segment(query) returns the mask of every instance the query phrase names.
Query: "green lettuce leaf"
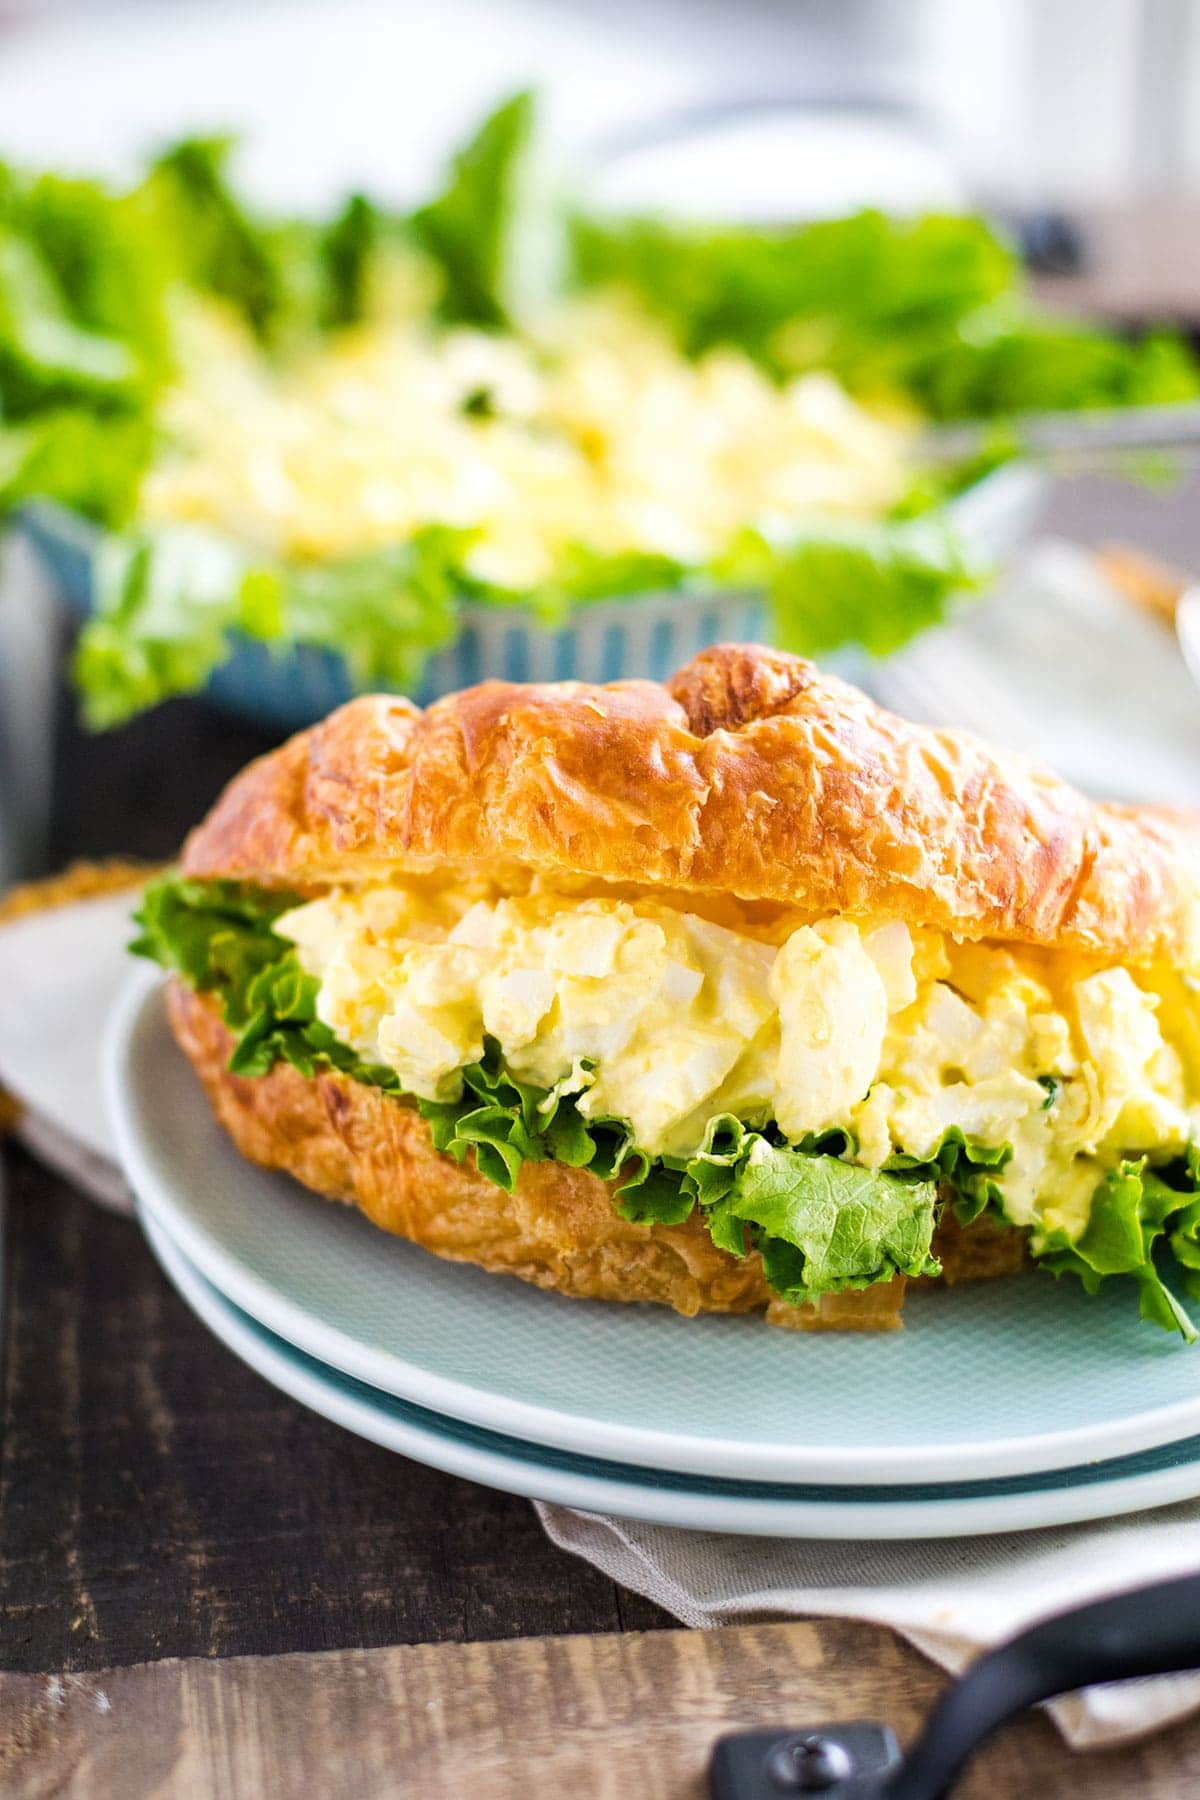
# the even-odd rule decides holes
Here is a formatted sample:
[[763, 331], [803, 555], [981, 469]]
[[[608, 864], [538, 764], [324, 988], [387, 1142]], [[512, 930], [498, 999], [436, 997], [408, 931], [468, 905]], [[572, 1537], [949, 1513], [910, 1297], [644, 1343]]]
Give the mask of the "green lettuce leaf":
[[115, 410], [135, 396], [141, 373], [136, 357], [121, 340], [91, 330], [72, 317], [47, 264], [27, 238], [0, 227], [0, 373], [7, 414], [18, 419], [45, 403], [62, 404], [84, 399]]
[[106, 414], [144, 407], [167, 357], [166, 327], [158, 272], [137, 210], [127, 198], [112, 195], [98, 183], [49, 176], [27, 177], [0, 169], [0, 412], [10, 421], [26, 418], [43, 407], [85, 402]]
[[496, 328], [514, 324], [556, 286], [561, 257], [555, 211], [536, 159], [536, 103], [533, 93], [522, 90], [497, 107], [453, 159], [444, 191], [410, 216], [410, 234], [442, 274], [439, 314], [446, 322]]
[[118, 194], [94, 180], [46, 174], [31, 177], [12, 175], [7, 188], [7, 200], [0, 194], [0, 217], [34, 250], [52, 276], [57, 292], [73, 321], [89, 331], [125, 343], [150, 377], [160, 374], [170, 361], [169, 329], [163, 305], [165, 266], [154, 223], [148, 216], [138, 193]]
[[902, 1153], [891, 1156], [886, 1166], [893, 1170], [910, 1170], [947, 1187], [953, 1196], [955, 1214], [962, 1226], [968, 1225], [987, 1212], [996, 1223], [1007, 1223], [1003, 1210], [1003, 1191], [995, 1177], [1013, 1158], [1012, 1144], [988, 1146], [967, 1138], [959, 1127], [953, 1126], [947, 1130], [934, 1156], [924, 1161]]
[[332, 648], [344, 656], [353, 678], [360, 687], [383, 685], [405, 690], [416, 686], [429, 653], [452, 641], [457, 632], [459, 603], [474, 590], [461, 565], [473, 534], [451, 527], [431, 524], [404, 541], [373, 552], [319, 564], [254, 568], [244, 579], [239, 598], [239, 625], [256, 637]]
[[1195, 1343], [1199, 1334], [1188, 1313], [1164, 1282], [1156, 1262], [1156, 1251], [1170, 1251], [1182, 1269], [1187, 1291], [1200, 1299], [1196, 1277], [1200, 1267], [1200, 1166], [1195, 1145], [1186, 1157], [1163, 1169], [1150, 1169], [1145, 1158], [1124, 1161], [1098, 1181], [1084, 1230], [1074, 1239], [1061, 1228], [1033, 1242], [1035, 1258], [1054, 1275], [1075, 1274], [1091, 1295], [1111, 1276], [1131, 1276], [1137, 1281], [1141, 1316]]
[[1193, 399], [1200, 390], [1195, 359], [1182, 339], [1165, 332], [1154, 332], [1139, 341], [1122, 338], [1081, 321], [1041, 319], [1011, 305], [989, 309], [964, 321], [957, 336], [928, 350], [919, 361], [914, 358], [905, 381], [906, 389], [925, 411], [937, 419], [998, 417], [1036, 410], [1060, 411], [1172, 403]]
[[[229, 654], [238, 633], [281, 648], [306, 644], [340, 653], [358, 685], [413, 688], [429, 654], [455, 637], [461, 599], [471, 590], [460, 564], [470, 534], [434, 525], [384, 550], [315, 565], [255, 563], [220, 535], [183, 526], [104, 538], [93, 565], [94, 612], [80, 633], [73, 672], [88, 726], [108, 728], [174, 695], [198, 691]], [[4, 469], [0, 439], [0, 485]]]
[[176, 250], [187, 278], [193, 285], [226, 300], [242, 314], [259, 337], [269, 339], [286, 306], [285, 280], [278, 249], [266, 227], [252, 216], [228, 179], [228, 165], [235, 141], [229, 136], [184, 138], [160, 155], [153, 164], [145, 186], [151, 202], [161, 209], [162, 229]]
[[871, 1170], [830, 1155], [803, 1154], [756, 1136], [737, 1172], [736, 1182], [724, 1204], [725, 1215], [752, 1224], [769, 1284], [791, 1304], [804, 1304], [827, 1292], [866, 1287], [897, 1272], [912, 1276], [940, 1272], [930, 1249], [935, 1218], [936, 1186], [932, 1181]]
[[229, 1067], [244, 1075], [263, 1075], [282, 1059], [311, 1077], [321, 1065], [335, 1068], [356, 1079], [396, 1092], [399, 1083], [393, 1071], [363, 1061], [316, 1017], [317, 982], [303, 972], [293, 945], [272, 931], [274, 920], [299, 902], [299, 896], [283, 891], [250, 890], [228, 881], [191, 881], [173, 873], [148, 885], [135, 919], [140, 931], [129, 949], [178, 974], [195, 990], [216, 995], [235, 1042]]
[[29, 177], [0, 167], [0, 514], [33, 496], [54, 500], [103, 523], [120, 523], [129, 515], [153, 444], [151, 404], [169, 361], [161, 275], [142, 216], [130, 198], [113, 195], [99, 183], [49, 176]]
[[641, 551], [601, 552], [579, 543], [564, 549], [553, 576], [527, 594], [493, 589], [479, 596], [500, 604], [525, 605], [542, 624], [551, 627], [562, 624], [575, 607], [616, 599], [672, 592], [691, 585], [702, 588], [703, 575], [682, 561], [660, 553]]
[[733, 584], [762, 589], [769, 599], [773, 621], [772, 642], [798, 654], [816, 656], [852, 643], [877, 656], [886, 656], [919, 633], [943, 619], [953, 598], [980, 587], [985, 572], [971, 561], [955, 534], [946, 526], [922, 519], [857, 526], [816, 528], [790, 542], [775, 545], [756, 532], [743, 532], [714, 568], [714, 574]]
[[[1158, 1264], [1170, 1253], [1181, 1273], [1186, 1292], [1200, 1300], [1200, 1146], [1193, 1145], [1185, 1156], [1153, 1169], [1145, 1158], [1126, 1160], [1099, 1178], [1085, 1226], [1075, 1238], [1062, 1229], [1032, 1234], [1029, 1245], [1035, 1263], [1056, 1276], [1071, 1274], [1079, 1277], [1089, 1294], [1096, 1294], [1104, 1280], [1114, 1276], [1131, 1277], [1137, 1282], [1141, 1317], [1193, 1343], [1198, 1335], [1189, 1314], [1163, 1280]], [[1012, 1145], [988, 1147], [967, 1139], [957, 1127], [949, 1130], [932, 1162], [915, 1166], [911, 1158], [893, 1157], [888, 1167], [915, 1167], [949, 1186], [958, 1221], [966, 1226], [985, 1214], [995, 1225], [1008, 1226], [1003, 1189], [997, 1178], [1012, 1157]], [[1046, 1108], [1055, 1104], [1060, 1078], [1040, 1077], [1047, 1091]]]
[[229, 632], [237, 626], [243, 566], [239, 555], [220, 538], [199, 530], [180, 528], [149, 534], [104, 537], [91, 566], [95, 607], [77, 642], [73, 672], [86, 723], [94, 729], [111, 727], [175, 694], [198, 691], [227, 654]]
[[[1016, 278], [1015, 257], [980, 218], [932, 215], [907, 222], [867, 209], [851, 217], [777, 230], [743, 227], [708, 228], [653, 219], [605, 219], [579, 214], [572, 221], [573, 265], [580, 286], [621, 286], [666, 323], [687, 353], [694, 356], [723, 343], [735, 345], [780, 374], [804, 365], [831, 368], [857, 387], [904, 383], [896, 364], [903, 346], [951, 333], [959, 320], [1007, 291]], [[781, 349], [780, 334], [792, 328], [794, 341]]]
[[99, 524], [124, 522], [134, 506], [141, 478], [151, 453], [153, 429], [148, 417], [135, 411], [110, 418], [81, 406], [62, 406], [42, 411], [6, 429], [0, 426], [0, 516], [28, 501], [50, 499]]
[[356, 323], [366, 315], [370, 296], [371, 276], [381, 237], [382, 217], [378, 208], [363, 194], [353, 194], [346, 201], [341, 211], [319, 235], [316, 250], [320, 272], [322, 293], [319, 310], [319, 322], [324, 329], [336, 329]]
[[826, 369], [861, 396], [902, 395], [934, 419], [1001, 417], [1028, 409], [1073, 409], [1188, 399], [1199, 392], [1196, 361], [1179, 337], [1157, 333], [1139, 343], [1082, 323], [1047, 319], [1031, 309], [1015, 254], [982, 219], [939, 214], [905, 221], [866, 210], [851, 217], [773, 231], [742, 227], [709, 228], [644, 219], [616, 220], [577, 215], [571, 227], [575, 277], [581, 287], [616, 285], [661, 319], [690, 356], [725, 343], [741, 349], [778, 376]]

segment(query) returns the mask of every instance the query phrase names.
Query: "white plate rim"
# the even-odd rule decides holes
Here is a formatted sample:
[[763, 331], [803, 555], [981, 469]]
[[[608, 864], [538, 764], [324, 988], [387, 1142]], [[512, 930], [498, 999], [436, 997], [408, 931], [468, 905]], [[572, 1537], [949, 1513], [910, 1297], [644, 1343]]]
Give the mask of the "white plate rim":
[[351, 1395], [323, 1378], [308, 1357], [283, 1341], [268, 1342], [255, 1333], [268, 1329], [240, 1317], [235, 1305], [194, 1266], [163, 1224], [139, 1207], [139, 1218], [154, 1255], [183, 1299], [222, 1343], [266, 1380], [319, 1415], [384, 1448], [450, 1474], [529, 1499], [671, 1527], [764, 1537], [868, 1541], [916, 1541], [1052, 1528], [1138, 1512], [1194, 1498], [1200, 1491], [1200, 1463], [1192, 1459], [1178, 1466], [1079, 1487], [1050, 1487], [1017, 1495], [847, 1502], [834, 1495], [829, 1501], [706, 1494], [701, 1477], [694, 1493], [654, 1486], [654, 1472], [647, 1469], [645, 1482], [573, 1473], [462, 1442], [388, 1414], [386, 1395]]
[[[159, 1176], [141, 1138], [137, 1113], [135, 1041], [139, 1027], [154, 1010], [163, 1013], [165, 986], [158, 970], [136, 970], [118, 997], [107, 1030], [103, 1061], [109, 1115], [121, 1165], [142, 1208], [162, 1224], [208, 1281], [252, 1318], [308, 1356], [378, 1390], [430, 1410], [518, 1439], [577, 1454], [697, 1476], [783, 1482], [867, 1485], [934, 1484], [946, 1478], [929, 1473], [929, 1452], [918, 1446], [789, 1447], [671, 1434], [569, 1414], [432, 1372], [394, 1352], [377, 1350], [316, 1316], [245, 1264], [220, 1239], [195, 1222], [169, 1184]], [[1017, 1438], [939, 1447], [939, 1461], [953, 1466], [955, 1480], [1004, 1478], [1041, 1473], [1135, 1454], [1200, 1434], [1200, 1390], [1195, 1396], [1127, 1418]]]

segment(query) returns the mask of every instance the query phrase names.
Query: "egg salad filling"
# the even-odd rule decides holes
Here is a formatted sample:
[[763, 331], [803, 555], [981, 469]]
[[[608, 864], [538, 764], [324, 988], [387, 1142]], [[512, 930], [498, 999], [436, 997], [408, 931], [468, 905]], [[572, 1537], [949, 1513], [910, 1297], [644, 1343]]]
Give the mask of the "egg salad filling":
[[937, 1274], [931, 1236], [941, 1208], [952, 1204], [963, 1223], [982, 1215], [1027, 1232], [1031, 1253], [1055, 1273], [1076, 1272], [1092, 1292], [1110, 1274], [1136, 1277], [1143, 1315], [1193, 1338], [1195, 1331], [1158, 1264], [1169, 1251], [1185, 1291], [1200, 1282], [1200, 1001], [1191, 972], [993, 943], [967, 943], [895, 920], [855, 920], [667, 892], [419, 879], [330, 892], [306, 901], [169, 876], [146, 894], [137, 947], [219, 998], [236, 1042], [231, 1068], [262, 1075], [282, 1057], [310, 1073], [327, 1065], [396, 1093], [426, 1116], [436, 1146], [510, 1188], [524, 1160], [552, 1157], [615, 1181], [615, 1203], [632, 1219], [678, 1223], [698, 1210], [717, 1244], [740, 1256], [758, 1250], [770, 1285], [793, 1305], [902, 1274]]
[[139, 509], [144, 521], [210, 527], [261, 554], [309, 562], [378, 551], [434, 525], [471, 532], [466, 574], [500, 589], [526, 593], [551, 580], [581, 545], [597, 556], [656, 555], [690, 565], [708, 564], [746, 528], [784, 534], [812, 517], [860, 519], [883, 516], [912, 482], [905, 456], [913, 421], [871, 413], [820, 372], [778, 386], [740, 350], [720, 348], [694, 362], [681, 355], [664, 329], [627, 303], [601, 297], [560, 308], [535, 337], [429, 327], [429, 299], [414, 269], [407, 296], [395, 270], [386, 311], [284, 360], [267, 355], [243, 322], [207, 300], [179, 308], [179, 377], [161, 401], [164, 450], [143, 480]]

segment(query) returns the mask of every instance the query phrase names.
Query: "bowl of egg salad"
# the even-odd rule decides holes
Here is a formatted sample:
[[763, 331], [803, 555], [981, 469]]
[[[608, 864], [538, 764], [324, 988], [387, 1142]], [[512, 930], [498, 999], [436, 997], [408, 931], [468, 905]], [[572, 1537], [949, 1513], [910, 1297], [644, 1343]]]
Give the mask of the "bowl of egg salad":
[[[302, 726], [362, 689], [400, 689], [423, 703], [492, 675], [514, 680], [663, 678], [708, 642], [763, 641], [859, 669], [939, 619], [1020, 541], [1038, 505], [1041, 476], [1011, 456], [1003, 419], [1014, 410], [1185, 398], [1198, 386], [1188, 352], [1165, 338], [1134, 345], [1031, 313], [1011, 251], [977, 217], [891, 219], [872, 212], [775, 231], [603, 218], [529, 197], [534, 103], [520, 94], [500, 108], [453, 163], [442, 192], [410, 214], [393, 214], [356, 195], [328, 222], [259, 219], [229, 184], [224, 143], [191, 139], [160, 157], [129, 193], [49, 176], [15, 176], [0, 194], [0, 221], [20, 243], [30, 275], [27, 341], [0, 346], [0, 506], [15, 512], [83, 623], [73, 668], [86, 719], [108, 727], [174, 694], [196, 692], [282, 728]], [[920, 464], [923, 425], [955, 416], [996, 419], [995, 447], [970, 468], [930, 471]]]

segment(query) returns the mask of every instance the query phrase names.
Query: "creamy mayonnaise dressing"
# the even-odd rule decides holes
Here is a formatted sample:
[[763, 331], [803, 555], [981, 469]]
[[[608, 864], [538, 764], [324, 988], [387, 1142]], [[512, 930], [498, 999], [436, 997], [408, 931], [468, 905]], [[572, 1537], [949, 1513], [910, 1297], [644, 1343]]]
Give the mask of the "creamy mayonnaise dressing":
[[268, 358], [239, 323], [210, 303], [183, 306], [178, 329], [179, 375], [161, 410], [167, 446], [142, 485], [141, 517], [213, 527], [268, 555], [324, 559], [381, 548], [435, 522], [477, 532], [467, 560], [473, 575], [506, 588], [526, 589], [552, 577], [572, 547], [604, 554], [659, 553], [689, 563], [712, 559], [747, 525], [782, 532], [812, 516], [877, 517], [901, 495], [907, 482], [904, 450], [912, 425], [874, 415], [857, 404], [830, 378], [817, 373], [778, 387], [741, 353], [725, 349], [689, 362], [653, 323], [612, 301], [594, 301], [566, 310], [534, 341], [462, 329], [431, 333], [417, 297], [413, 317], [397, 302], [388, 323], [368, 323], [281, 360]]
[[966, 943], [897, 922], [867, 923], [741, 908], [733, 901], [709, 910], [694, 896], [617, 897], [608, 892], [500, 894], [483, 883], [451, 887], [418, 881], [330, 894], [288, 912], [276, 924], [319, 984], [319, 1017], [366, 1058], [390, 1065], [413, 1096], [456, 1099], [463, 1066], [482, 1055], [485, 1035], [497, 1040], [513, 1073], [534, 1084], [576, 1094], [585, 1117], [627, 1120], [637, 1144], [652, 1155], [692, 1153], [712, 1115], [730, 1111], [750, 1125], [775, 1120], [789, 1141], [836, 1126], [852, 1132], [858, 1160], [877, 1167], [897, 1150], [927, 1157], [953, 1125], [984, 1145], [1013, 1144], [1013, 1161], [998, 1175], [1013, 1222], [1081, 1227], [1099, 1174], [1125, 1155], [1178, 1153], [1200, 1126], [1199, 1004], [1178, 970], [1129, 970], [1066, 954]]

